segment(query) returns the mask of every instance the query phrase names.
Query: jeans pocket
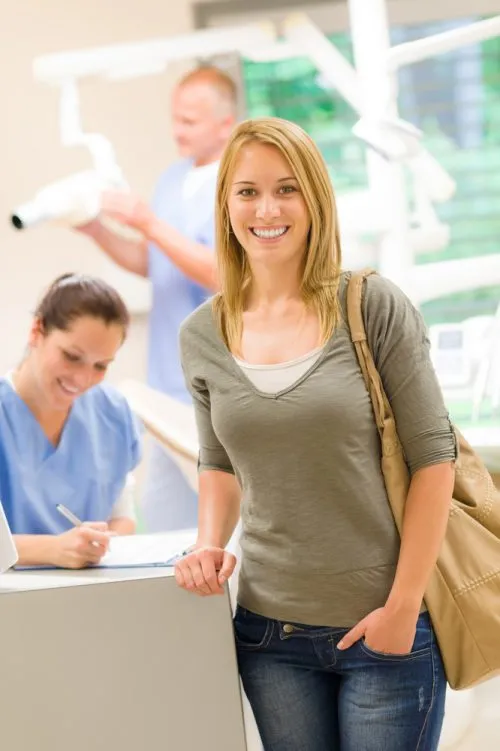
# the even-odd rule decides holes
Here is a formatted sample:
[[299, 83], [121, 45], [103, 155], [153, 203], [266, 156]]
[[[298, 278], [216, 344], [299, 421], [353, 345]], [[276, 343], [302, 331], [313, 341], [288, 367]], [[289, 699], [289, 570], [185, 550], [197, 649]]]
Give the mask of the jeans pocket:
[[237, 606], [233, 622], [235, 638], [236, 643], [239, 648], [247, 650], [256, 650], [263, 649], [268, 646], [273, 632], [274, 621], [263, 616], [258, 615], [239, 606]]
[[433, 643], [433, 632], [428, 613], [422, 613], [417, 622], [416, 632], [414, 642], [410, 653], [399, 654], [385, 653], [375, 650], [368, 646], [363, 637], [359, 643], [361, 648], [364, 653], [374, 659], [392, 661], [407, 661], [430, 655]]

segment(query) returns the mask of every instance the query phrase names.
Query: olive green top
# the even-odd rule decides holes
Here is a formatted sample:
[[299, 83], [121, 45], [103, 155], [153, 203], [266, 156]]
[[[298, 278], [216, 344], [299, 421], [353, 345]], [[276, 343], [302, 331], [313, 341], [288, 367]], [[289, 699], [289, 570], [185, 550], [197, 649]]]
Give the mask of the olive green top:
[[[399, 551], [399, 539], [388, 501], [380, 466], [380, 446], [371, 406], [346, 323], [341, 322], [310, 369], [292, 385], [275, 394], [262, 393], [252, 384], [225, 345], [219, 334], [209, 300], [186, 319], [181, 330], [181, 356], [187, 384], [194, 400], [199, 436], [199, 470], [235, 472], [242, 489], [242, 561], [238, 598], [243, 607], [267, 617], [306, 624], [348, 628], [374, 609], [384, 604], [392, 585]], [[455, 437], [429, 355], [429, 345], [423, 320], [406, 296], [389, 280], [374, 275], [366, 281], [363, 312], [368, 341], [396, 418], [399, 435], [411, 474], [425, 466], [455, 460], [457, 450]], [[346, 275], [342, 276], [339, 293], [345, 322]]]

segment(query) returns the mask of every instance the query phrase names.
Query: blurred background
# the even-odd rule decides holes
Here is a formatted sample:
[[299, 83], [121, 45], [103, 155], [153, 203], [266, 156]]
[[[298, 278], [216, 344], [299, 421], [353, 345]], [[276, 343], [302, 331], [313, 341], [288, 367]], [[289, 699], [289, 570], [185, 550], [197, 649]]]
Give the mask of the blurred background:
[[[118, 269], [90, 241], [65, 228], [46, 225], [19, 234], [8, 222], [13, 207], [29, 198], [43, 185], [89, 166], [89, 154], [83, 146], [62, 147], [59, 129], [60, 86], [35, 80], [32, 61], [40, 55], [135, 42], [268, 20], [278, 24], [300, 11], [352, 64], [356, 63], [349, 3], [332, 0], [311, 3], [297, 0], [254, 0], [251, 11], [246, 0], [162, 3], [155, 0], [125, 0], [118, 10], [109, 0], [74, 2], [22, 0], [5, 8], [1, 36], [5, 63], [0, 72], [5, 108], [0, 124], [1, 162], [4, 177], [0, 194], [0, 240], [3, 258], [0, 289], [4, 322], [0, 350], [0, 370], [6, 371], [21, 355], [33, 302], [53, 276], [71, 269], [103, 275], [120, 289], [134, 312], [131, 335], [110, 377], [118, 381], [125, 377], [144, 379], [147, 316], [149, 308], [148, 283]], [[408, 268], [422, 266], [419, 284], [426, 288], [435, 277], [448, 277], [448, 268], [429, 264], [467, 258], [470, 264], [452, 269], [459, 282], [415, 295], [430, 329], [434, 359], [453, 418], [486, 448], [500, 443], [500, 375], [498, 355], [500, 340], [500, 244], [500, 35], [398, 67], [395, 71], [398, 117], [423, 130], [423, 144], [454, 181], [453, 195], [432, 204], [431, 231], [423, 234], [415, 227]], [[240, 87], [241, 117], [275, 115], [296, 121], [316, 139], [328, 163], [338, 197], [362, 195], [377, 179], [366, 144], [351, 131], [359, 116], [328, 74], [328, 60], [313, 60], [306, 45], [292, 43], [283, 55], [264, 49], [260, 55], [226, 54], [209, 58], [231, 73]], [[169, 63], [158, 73], [118, 78], [82, 77], [78, 82], [83, 129], [104, 134], [114, 144], [119, 164], [134, 191], [148, 198], [159, 173], [176, 156], [170, 134], [169, 100], [173, 84], [184, 71], [206, 57], [201, 43], [199, 56]], [[498, 9], [497, 0], [456, 0], [452, 5], [440, 0], [393, 0], [386, 3], [392, 46], [456, 29], [493, 16]], [[401, 283], [411, 295], [413, 285], [398, 275], [397, 232], [391, 242], [367, 220], [356, 235], [345, 238], [345, 266], [373, 265]], [[417, 185], [407, 174], [403, 179], [410, 211]], [[349, 205], [341, 215], [341, 229], [349, 225]], [[481, 270], [469, 278], [474, 258], [480, 258]]]
[[[34, 59], [63, 52], [112, 46], [269, 21], [284, 45], [209, 56], [200, 36], [199, 51], [153, 70], [113, 76], [87, 76], [77, 81], [83, 130], [103, 134], [112, 143], [124, 175], [135, 192], [149, 199], [158, 175], [176, 156], [170, 129], [170, 94], [179, 76], [198, 62], [210, 59], [233, 75], [240, 90], [240, 117], [277, 116], [296, 121], [317, 141], [326, 159], [339, 200], [346, 268], [371, 265], [401, 284], [421, 310], [429, 327], [433, 358], [452, 417], [482, 454], [493, 473], [500, 473], [500, 30], [489, 38], [468, 40], [450, 51], [417, 55], [420, 59], [392, 65], [394, 94], [389, 111], [421, 131], [425, 154], [380, 158], [366, 142], [380, 149], [376, 131], [352, 131], [359, 119], [350, 75], [335, 56], [338, 51], [365, 77], [362, 93], [369, 99], [368, 115], [378, 118], [386, 107], [387, 64], [382, 33], [370, 15], [380, 0], [318, 0], [221, 0], [161, 2], [157, 0], [87, 0], [86, 4], [72, 0], [20, 0], [2, 7], [0, 87], [5, 107], [0, 123], [0, 161], [3, 177], [0, 189], [1, 306], [0, 373], [15, 365], [22, 355], [34, 302], [54, 276], [69, 270], [102, 275], [122, 292], [133, 313], [131, 334], [110, 374], [111, 381], [145, 380], [148, 314], [150, 306], [149, 283], [118, 269], [88, 239], [68, 229], [44, 224], [28, 231], [16, 232], [9, 219], [14, 207], [32, 197], [41, 186], [90, 166], [89, 152], [83, 146], [63, 147], [59, 120], [60, 86], [34, 79]], [[462, 29], [500, 14], [499, 0], [387, 0], [390, 42], [405, 55], [405, 43]], [[500, 747], [497, 698], [478, 689], [483, 712], [480, 727], [470, 731], [470, 718], [480, 705], [459, 698], [446, 748], [492, 750]], [[399, 125], [394, 139], [381, 139], [398, 152], [402, 130]]]

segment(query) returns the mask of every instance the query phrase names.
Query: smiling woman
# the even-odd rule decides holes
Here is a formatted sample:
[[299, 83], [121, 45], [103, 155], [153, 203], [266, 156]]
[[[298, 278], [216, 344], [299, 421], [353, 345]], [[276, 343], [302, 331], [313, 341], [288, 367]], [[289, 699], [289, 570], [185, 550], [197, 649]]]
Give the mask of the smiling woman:
[[[219, 327], [228, 347], [253, 362], [252, 330], [261, 343], [269, 330], [267, 318], [269, 307], [262, 321], [257, 310], [257, 301], [274, 299], [275, 321], [279, 324], [263, 363], [282, 362], [284, 354], [278, 342], [292, 341], [294, 345], [287, 348], [286, 359], [300, 357], [329, 338], [339, 319], [340, 311], [337, 297], [341, 251], [334, 194], [317, 145], [304, 131], [293, 123], [272, 118], [243, 122], [234, 132], [220, 165], [216, 202], [217, 252], [221, 290], [214, 303]], [[298, 327], [304, 336], [296, 337]], [[276, 290], [276, 275], [281, 282]]]
[[124, 340], [127, 332], [129, 317], [126, 307], [116, 291], [99, 280], [72, 275], [65, 275], [55, 281], [41, 301], [35, 313], [30, 334], [29, 355], [19, 369], [17, 377], [22, 383], [28, 378], [28, 394], [30, 374], [35, 376], [35, 384], [38, 392], [43, 391], [43, 399], [47, 406], [52, 406], [55, 413], [44, 420], [49, 433], [54, 432], [52, 438], [56, 444], [66, 417], [65, 413], [74, 399], [102, 380], [108, 367]]
[[[125, 339], [129, 321], [128, 311], [118, 293], [103, 281], [85, 276], [67, 274], [55, 280], [37, 306], [30, 330], [27, 354], [17, 369], [0, 380], [0, 498], [16, 543], [21, 565], [44, 564], [76, 568], [98, 562], [107, 550], [110, 533], [131, 533], [135, 530], [134, 508], [129, 495], [123, 495], [128, 476], [139, 460], [139, 437], [132, 415], [125, 400], [110, 387], [101, 384], [108, 368]], [[57, 510], [59, 504], [65, 506], [77, 517], [87, 523], [73, 529]]]
[[228, 206], [233, 231], [239, 243], [245, 248], [251, 263], [259, 263], [259, 252], [269, 244], [277, 245], [281, 250], [273, 255], [280, 264], [291, 254], [303, 256], [311, 223], [306, 203], [296, 177], [290, 174], [290, 167], [283, 155], [273, 145], [254, 143], [248, 145], [242, 152], [235, 168]]
[[236, 127], [220, 162], [216, 207], [220, 292], [183, 322], [180, 341], [183, 366], [195, 406], [199, 438], [199, 527], [196, 547], [175, 565], [178, 585], [201, 595], [217, 594], [235, 567], [235, 558], [226, 548], [241, 510], [241, 566], [234, 626], [240, 672], [266, 751], [380, 751], [436, 751], [444, 712], [445, 674], [423, 596], [443, 538], [451, 500], [456, 442], [430, 360], [428, 342], [422, 319], [402, 291], [382, 276], [368, 278], [363, 298], [363, 317], [367, 340], [396, 419], [398, 432], [412, 478], [406, 499], [404, 528], [398, 537], [380, 465], [381, 448], [373, 411], [347, 323], [348, 276], [341, 272], [341, 255], [334, 193], [324, 161], [312, 139], [294, 123], [268, 117], [244, 122]]

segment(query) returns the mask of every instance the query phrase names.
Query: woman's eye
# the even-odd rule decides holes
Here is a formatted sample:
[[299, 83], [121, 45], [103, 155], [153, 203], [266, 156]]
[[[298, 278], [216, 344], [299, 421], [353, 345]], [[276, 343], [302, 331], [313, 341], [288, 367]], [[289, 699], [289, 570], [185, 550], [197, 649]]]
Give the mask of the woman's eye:
[[66, 360], [70, 362], [76, 362], [79, 360], [79, 356], [63, 350], [63, 354]]
[[296, 191], [296, 190], [295, 186], [291, 185], [283, 185], [285, 186], [281, 186], [280, 191], [283, 193], [291, 193]]
[[108, 366], [104, 364], [95, 364], [95, 370], [100, 372], [104, 372], [106, 371]]
[[241, 190], [240, 190], [238, 194], [244, 197], [248, 197], [253, 195], [255, 194], [255, 190], [251, 188], [245, 188]]

